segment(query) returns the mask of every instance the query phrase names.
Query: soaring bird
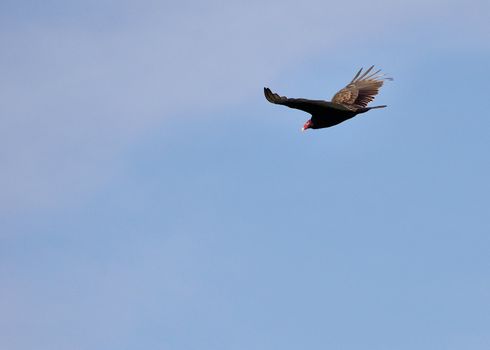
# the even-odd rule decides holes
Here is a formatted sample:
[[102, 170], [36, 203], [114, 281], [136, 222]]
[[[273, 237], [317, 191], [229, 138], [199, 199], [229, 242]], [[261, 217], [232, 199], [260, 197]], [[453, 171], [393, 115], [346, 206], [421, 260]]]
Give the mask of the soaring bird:
[[385, 80], [394, 80], [388, 77], [379, 70], [372, 72], [374, 65], [363, 72], [363, 68], [360, 69], [349, 84], [334, 95], [331, 102], [320, 100], [312, 100], [301, 98], [288, 98], [274, 93], [268, 88], [264, 88], [264, 93], [267, 100], [272, 103], [286, 106], [292, 108], [301, 110], [311, 114], [311, 118], [303, 125], [302, 131], [309, 129], [317, 129], [331, 127], [349, 119], [359, 114], [364, 113], [372, 109], [385, 108], [386, 105], [367, 107], [368, 103], [374, 100]]

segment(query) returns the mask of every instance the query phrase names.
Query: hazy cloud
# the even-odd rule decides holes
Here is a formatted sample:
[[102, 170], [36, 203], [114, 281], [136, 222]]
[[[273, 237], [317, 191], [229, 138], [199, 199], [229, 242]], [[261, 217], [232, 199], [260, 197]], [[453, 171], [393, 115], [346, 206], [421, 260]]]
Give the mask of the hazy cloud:
[[[30, 7], [6, 3], [0, 41], [3, 54], [0, 58], [1, 161], [5, 166], [0, 176], [2, 186], [0, 206], [5, 209], [38, 208], [57, 206], [92, 190], [114, 175], [121, 150], [172, 115], [211, 109], [242, 100], [289, 67], [302, 59], [343, 48], [351, 52], [368, 44], [374, 38], [395, 38], [420, 40], [420, 46], [432, 40], [435, 45], [471, 45], [488, 39], [488, 22], [480, 9], [490, 7], [483, 1], [472, 7], [459, 2], [447, 3], [442, 1], [395, 3], [384, 1], [364, 2], [333, 5], [318, 1], [299, 4], [291, 1], [271, 2], [191, 2], [177, 6], [150, 1], [138, 4], [107, 1], [73, 5], [54, 1], [37, 13]], [[30, 22], [23, 19], [22, 10], [29, 14]], [[452, 22], [461, 26], [453, 29]]]

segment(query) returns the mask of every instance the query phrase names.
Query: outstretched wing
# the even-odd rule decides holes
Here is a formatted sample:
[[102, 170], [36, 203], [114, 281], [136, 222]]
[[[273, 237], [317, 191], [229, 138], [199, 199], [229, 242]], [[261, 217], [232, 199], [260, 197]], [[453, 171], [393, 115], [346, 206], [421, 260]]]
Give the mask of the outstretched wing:
[[394, 80], [391, 78], [387, 77], [383, 74], [379, 74], [382, 70], [378, 70], [372, 73], [374, 66], [372, 66], [365, 71], [361, 68], [352, 80], [347, 86], [336, 93], [332, 99], [332, 102], [356, 108], [365, 108], [369, 102], [373, 101], [378, 92], [385, 80]]
[[334, 105], [333, 103], [321, 100], [312, 100], [300, 98], [288, 98], [277, 94], [272, 92], [269, 88], [264, 88], [264, 94], [267, 100], [272, 103], [286, 106], [292, 108], [301, 110], [311, 114], [322, 114], [330, 110], [335, 109], [347, 110], [342, 106], [338, 105]]

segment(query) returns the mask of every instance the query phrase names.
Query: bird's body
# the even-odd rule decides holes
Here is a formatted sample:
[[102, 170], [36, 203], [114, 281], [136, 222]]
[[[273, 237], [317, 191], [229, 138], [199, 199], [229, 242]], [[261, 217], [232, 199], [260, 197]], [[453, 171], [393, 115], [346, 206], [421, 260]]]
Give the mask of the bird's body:
[[269, 88], [264, 88], [264, 93], [267, 100], [272, 103], [277, 104], [284, 105], [288, 107], [301, 110], [311, 114], [311, 119], [306, 122], [303, 129], [317, 129], [330, 127], [336, 125], [357, 115], [368, 111], [371, 109], [387, 107], [385, 105], [381, 106], [367, 107], [367, 104], [372, 101], [385, 80], [393, 80], [390, 78], [385, 78], [384, 75], [379, 75], [379, 70], [373, 73], [369, 74], [374, 66], [372, 66], [362, 74], [362, 68], [356, 75], [349, 84], [334, 95], [331, 102], [320, 100], [312, 100], [300, 98], [289, 98], [273, 93]]

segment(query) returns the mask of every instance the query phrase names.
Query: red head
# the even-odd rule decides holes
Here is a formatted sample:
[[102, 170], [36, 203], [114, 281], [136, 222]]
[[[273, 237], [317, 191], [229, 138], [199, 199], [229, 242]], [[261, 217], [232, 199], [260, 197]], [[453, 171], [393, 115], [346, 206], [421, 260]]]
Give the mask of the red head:
[[311, 120], [311, 119], [307, 121], [304, 125], [302, 129], [302, 131], [305, 131], [307, 129], [312, 128], [313, 124]]

